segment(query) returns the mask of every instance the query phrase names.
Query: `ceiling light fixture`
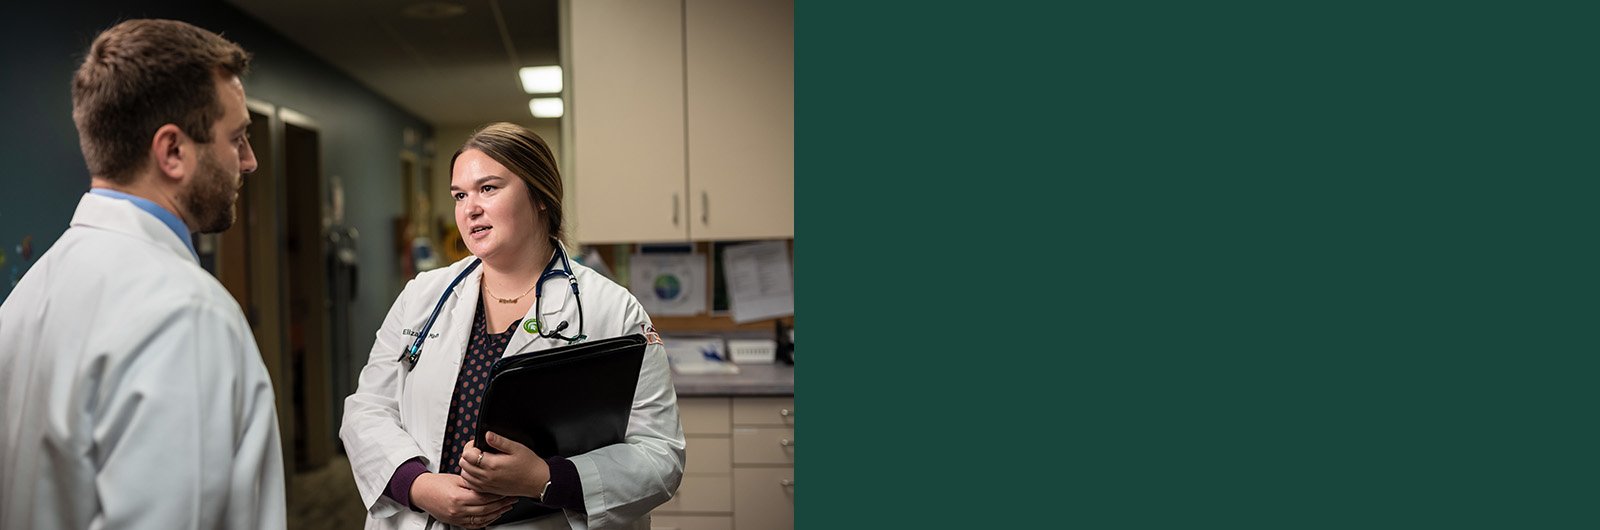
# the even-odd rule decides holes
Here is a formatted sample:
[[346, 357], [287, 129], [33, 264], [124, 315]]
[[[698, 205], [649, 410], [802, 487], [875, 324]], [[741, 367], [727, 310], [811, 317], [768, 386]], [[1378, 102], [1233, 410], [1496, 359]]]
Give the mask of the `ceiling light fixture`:
[[564, 114], [564, 106], [562, 98], [558, 97], [548, 97], [546, 98], [535, 98], [531, 99], [529, 105], [532, 115], [537, 118], [561, 118]]
[[522, 87], [527, 94], [541, 94], [560, 93], [563, 87], [561, 66], [538, 66], [536, 67], [523, 67], [519, 71]]

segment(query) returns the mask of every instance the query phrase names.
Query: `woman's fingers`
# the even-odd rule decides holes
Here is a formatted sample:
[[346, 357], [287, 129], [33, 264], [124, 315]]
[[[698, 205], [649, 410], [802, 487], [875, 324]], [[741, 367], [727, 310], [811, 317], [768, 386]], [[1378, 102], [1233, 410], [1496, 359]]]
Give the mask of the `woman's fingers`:
[[[471, 491], [472, 494], [463, 499], [462, 505], [469, 507], [489, 507], [496, 506], [501, 502], [508, 500], [507, 498], [501, 495], [476, 491]], [[514, 502], [514, 497], [509, 501]]]
[[485, 518], [492, 522], [511, 510], [512, 506], [508, 505], [498, 510], [497, 510]]
[[480, 507], [485, 509], [473, 509], [470, 515], [463, 515], [457, 524], [466, 528], [482, 528], [493, 522], [512, 509], [516, 501], [513, 497]]
[[463, 469], [471, 466], [474, 468], [481, 468], [484, 461], [485, 453], [474, 446], [474, 442], [469, 440], [463, 449], [459, 462]]

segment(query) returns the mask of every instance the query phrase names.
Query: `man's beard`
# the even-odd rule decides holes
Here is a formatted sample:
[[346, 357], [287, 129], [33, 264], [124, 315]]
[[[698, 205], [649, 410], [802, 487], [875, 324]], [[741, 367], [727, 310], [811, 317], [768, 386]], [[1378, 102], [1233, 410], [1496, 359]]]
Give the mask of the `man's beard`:
[[179, 197], [191, 215], [196, 226], [190, 228], [200, 233], [219, 233], [231, 227], [235, 220], [236, 213], [235, 206], [238, 181], [226, 172], [209, 152], [205, 152], [200, 159], [195, 178]]

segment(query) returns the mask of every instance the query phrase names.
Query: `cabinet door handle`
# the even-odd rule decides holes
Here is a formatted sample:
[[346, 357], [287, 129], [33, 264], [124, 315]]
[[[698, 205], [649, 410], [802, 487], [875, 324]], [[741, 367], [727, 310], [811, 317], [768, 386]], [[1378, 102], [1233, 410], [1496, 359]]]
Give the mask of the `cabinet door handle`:
[[702, 192], [702, 220], [703, 224], [709, 224], [709, 203], [708, 192], [704, 190]]
[[781, 479], [779, 482], [780, 486], [785, 487], [794, 487], [794, 479]]
[[785, 447], [794, 447], [794, 442], [789, 439], [779, 439], [778, 445]]
[[790, 409], [784, 408], [779, 409], [779, 415], [783, 417], [789, 417], [793, 415], [793, 413]]
[[674, 193], [672, 196], [673, 212], [673, 225], [676, 226], [679, 224], [680, 207], [678, 194]]

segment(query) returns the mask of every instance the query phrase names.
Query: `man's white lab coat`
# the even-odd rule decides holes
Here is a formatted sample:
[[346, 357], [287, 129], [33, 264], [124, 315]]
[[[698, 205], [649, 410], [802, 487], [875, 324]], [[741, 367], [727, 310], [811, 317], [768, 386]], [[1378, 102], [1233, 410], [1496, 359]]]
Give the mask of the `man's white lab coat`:
[[86, 193], [64, 235], [31, 268], [0, 307], [0, 528], [255, 529], [286, 527], [284, 475], [272, 386], [247, 322], [231, 295], [200, 266], [178, 235], [152, 215], [123, 200]]

